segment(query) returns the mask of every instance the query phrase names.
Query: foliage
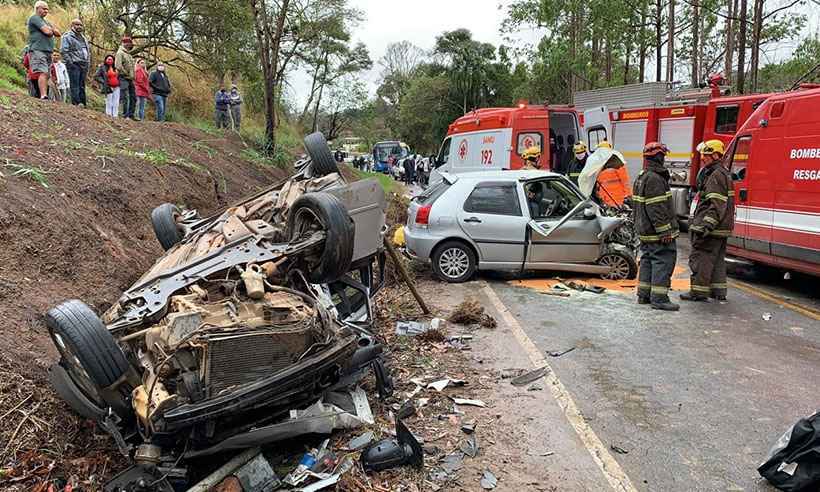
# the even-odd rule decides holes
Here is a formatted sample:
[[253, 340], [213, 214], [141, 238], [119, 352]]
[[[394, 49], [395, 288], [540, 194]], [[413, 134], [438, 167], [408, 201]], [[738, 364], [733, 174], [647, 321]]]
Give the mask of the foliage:
[[6, 167], [7, 167], [13, 170], [12, 175], [15, 176], [27, 178], [44, 187], [45, 188], [50, 188], [46, 176], [47, 174], [51, 174], [51, 172], [38, 167], [11, 163], [7, 161]]
[[760, 90], [764, 92], [786, 90], [790, 89], [801, 77], [806, 76], [801, 82], [820, 82], [820, 70], [818, 66], [820, 62], [820, 38], [816, 35], [804, 40], [795, 51], [791, 59], [779, 63], [766, 65], [761, 70], [761, 81]]

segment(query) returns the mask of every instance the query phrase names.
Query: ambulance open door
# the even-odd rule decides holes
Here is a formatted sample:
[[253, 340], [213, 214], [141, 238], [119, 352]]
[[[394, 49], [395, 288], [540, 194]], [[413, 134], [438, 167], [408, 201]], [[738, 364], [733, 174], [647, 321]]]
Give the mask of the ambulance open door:
[[612, 127], [607, 106], [602, 106], [593, 108], [584, 111], [584, 132], [587, 145], [590, 152], [594, 151], [597, 146], [605, 140], [613, 144], [612, 137]]

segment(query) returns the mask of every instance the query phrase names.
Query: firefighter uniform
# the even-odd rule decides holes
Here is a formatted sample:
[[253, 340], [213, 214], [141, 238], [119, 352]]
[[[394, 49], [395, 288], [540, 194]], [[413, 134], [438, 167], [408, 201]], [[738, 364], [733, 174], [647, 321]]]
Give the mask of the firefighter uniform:
[[690, 237], [693, 248], [688, 262], [692, 273], [690, 283], [690, 292], [680, 297], [685, 300], [706, 300], [709, 296], [724, 301], [727, 293], [726, 267], [725, 258], [727, 239], [732, 233], [734, 225], [734, 192], [730, 172], [718, 161], [705, 168], [699, 181], [702, 183], [697, 191], [699, 197], [696, 209], [690, 219]]
[[[567, 166], [567, 176], [573, 183], [577, 185], [580, 174], [585, 167], [588, 156], [586, 143], [580, 141], [573, 146], [573, 156]], [[583, 156], [580, 158], [577, 156]]]
[[653, 142], [645, 147], [646, 168], [637, 178], [633, 187], [633, 209], [636, 232], [641, 243], [641, 252], [638, 291], [638, 302], [642, 304], [652, 303], [652, 308], [671, 311], [679, 310], [679, 306], [669, 300], [668, 294], [677, 257], [675, 239], [680, 235], [669, 182], [670, 174], [663, 164], [664, 157], [668, 150], [665, 145]]
[[527, 149], [523, 152], [521, 156], [523, 161], [523, 170], [540, 170], [539, 160], [541, 156], [541, 152], [540, 148], [536, 146], [532, 146]]

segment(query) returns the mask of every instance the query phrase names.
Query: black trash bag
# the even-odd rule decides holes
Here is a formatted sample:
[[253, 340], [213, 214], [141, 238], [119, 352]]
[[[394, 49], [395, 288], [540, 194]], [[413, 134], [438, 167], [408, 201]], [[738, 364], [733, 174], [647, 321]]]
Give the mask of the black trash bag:
[[820, 412], [816, 412], [812, 416], [798, 420], [791, 428], [787, 430], [770, 451], [767, 460], [758, 467], [758, 472], [775, 487], [785, 492], [817, 491], [820, 487]]

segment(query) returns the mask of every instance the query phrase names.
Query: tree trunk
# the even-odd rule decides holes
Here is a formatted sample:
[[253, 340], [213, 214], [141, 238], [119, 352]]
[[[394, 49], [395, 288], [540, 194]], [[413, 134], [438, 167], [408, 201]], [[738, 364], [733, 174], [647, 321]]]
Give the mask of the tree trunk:
[[697, 0], [692, 5], [693, 22], [692, 27], [692, 41], [693, 43], [691, 55], [692, 59], [692, 86], [697, 87], [701, 80], [700, 67], [700, 51], [699, 47], [700, 35], [700, 15], [699, 0]]
[[656, 43], [655, 47], [656, 55], [656, 81], [658, 82], [662, 81], [662, 23], [662, 0], [656, 0], [656, 10], [655, 27]]
[[625, 85], [629, 83], [630, 60], [632, 53], [633, 43], [631, 39], [626, 40], [626, 48], [624, 60], [624, 64], [623, 83]]
[[675, 73], [674, 66], [675, 28], [675, 0], [669, 0], [668, 21], [667, 52], [667, 81], [671, 83], [674, 81]]
[[751, 92], [753, 93], [758, 91], [758, 79], [759, 61], [761, 37], [763, 9], [765, 0], [755, 0], [754, 5], [754, 20], [752, 37], [751, 56], [751, 66], [750, 70], [751, 84]]
[[[323, 95], [323, 91], [326, 84], [321, 83], [318, 95], [316, 99], [314, 108], [312, 124], [312, 132], [316, 132], [318, 129], [318, 119], [320, 106]], [[327, 63], [328, 59], [326, 55], [324, 62], [323, 77], [324, 80], [327, 76], [327, 71], [328, 67]]]
[[745, 62], [747, 25], [747, 0], [740, 0], [739, 10], [740, 16], [739, 31], [737, 48], [738, 52], [737, 77], [737, 89], [740, 94], [745, 93]]
[[265, 0], [251, 0], [251, 6], [253, 13], [258, 48], [263, 75], [265, 81], [264, 88], [265, 118], [266, 122], [265, 135], [265, 145], [264, 152], [272, 154], [275, 144], [275, 119], [273, 89], [273, 73], [271, 63], [270, 39], [267, 33], [268, 19]]
[[638, 81], [643, 83], [645, 79], [646, 58], [647, 52], [646, 27], [647, 17], [647, 4], [646, 0], [642, 0], [641, 5], [641, 13], [639, 45], [639, 74]]
[[732, 79], [733, 66], [735, 33], [736, 23], [734, 19], [738, 9], [738, 0], [727, 0], [727, 4], [728, 12], [726, 22], [726, 29], [725, 38], [726, 48], [724, 62], [724, 74], [727, 79]]
[[312, 79], [312, 84], [308, 99], [305, 104], [304, 108], [300, 114], [299, 121], [300, 125], [304, 125], [308, 113], [310, 109], [313, 104], [316, 92], [317, 85], [319, 78], [319, 73], [321, 65], [317, 64], [314, 71]]
[[579, 25], [577, 8], [573, 7], [571, 11], [570, 40], [570, 59], [573, 64], [570, 68], [570, 92], [573, 93], [578, 90], [577, 78], [574, 65], [577, 59], [578, 53], [578, 48], [577, 44], [578, 40], [578, 23]]
[[608, 33], [605, 39], [605, 79], [608, 84], [612, 81], [612, 75], [613, 53], [612, 42]]

